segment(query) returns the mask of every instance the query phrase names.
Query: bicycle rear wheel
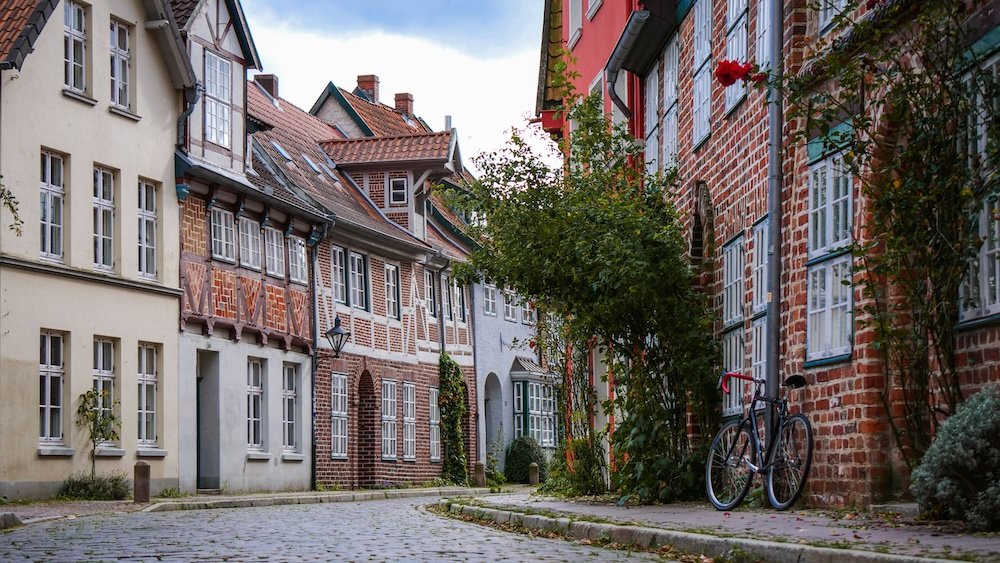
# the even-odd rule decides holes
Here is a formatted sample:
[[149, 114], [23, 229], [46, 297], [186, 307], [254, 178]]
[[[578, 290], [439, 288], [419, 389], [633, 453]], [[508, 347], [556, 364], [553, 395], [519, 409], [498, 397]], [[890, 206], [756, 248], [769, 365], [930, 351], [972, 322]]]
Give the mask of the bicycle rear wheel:
[[730, 510], [741, 502], [748, 492], [755, 472], [748, 463], [754, 463], [756, 449], [754, 436], [750, 429], [749, 423], [744, 421], [731, 421], [722, 427], [712, 441], [706, 465], [706, 489], [711, 503], [719, 510]]
[[805, 415], [799, 413], [789, 417], [783, 422], [765, 481], [766, 489], [770, 503], [776, 510], [784, 510], [792, 506], [799, 497], [805, 485], [811, 464], [813, 445], [811, 425]]

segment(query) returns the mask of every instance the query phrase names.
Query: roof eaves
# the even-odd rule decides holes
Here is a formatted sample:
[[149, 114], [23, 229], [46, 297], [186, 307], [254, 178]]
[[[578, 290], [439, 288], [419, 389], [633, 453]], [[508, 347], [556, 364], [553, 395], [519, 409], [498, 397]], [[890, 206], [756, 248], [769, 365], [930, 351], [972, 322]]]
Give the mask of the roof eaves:
[[156, 28], [153, 33], [157, 36], [157, 42], [162, 54], [170, 66], [170, 76], [175, 88], [182, 89], [194, 88], [197, 84], [197, 78], [188, 53], [186, 44], [181, 36], [181, 32], [175, 15], [168, 0], [145, 0], [147, 15], [151, 18], [163, 19], [167, 21], [167, 26]]
[[234, 26], [237, 38], [243, 51], [244, 57], [248, 62], [248, 68], [262, 70], [262, 64], [254, 42], [246, 19], [241, 6], [237, 0], [226, 0], [226, 4], [231, 14], [235, 14], [238, 19], [238, 25]]
[[0, 63], [0, 68], [15, 68], [20, 70], [27, 55], [31, 53], [35, 42], [40, 35], [49, 18], [60, 0], [39, 0], [35, 9], [29, 17], [27, 23], [12, 46], [5, 60]]

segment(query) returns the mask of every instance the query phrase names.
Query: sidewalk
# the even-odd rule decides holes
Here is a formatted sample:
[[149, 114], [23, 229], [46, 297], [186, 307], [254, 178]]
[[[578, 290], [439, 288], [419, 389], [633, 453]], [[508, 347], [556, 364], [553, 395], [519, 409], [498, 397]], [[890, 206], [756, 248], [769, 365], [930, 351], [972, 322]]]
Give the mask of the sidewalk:
[[[883, 517], [861, 513], [814, 510], [793, 510], [782, 512], [766, 509], [742, 509], [729, 512], [719, 512], [706, 503], [687, 503], [667, 505], [622, 507], [612, 504], [581, 501], [569, 501], [521, 493], [474, 498], [475, 504], [513, 512], [530, 513], [684, 532], [688, 535], [727, 538], [727, 543], [738, 545], [743, 539], [745, 544], [772, 543], [772, 547], [762, 546], [775, 556], [766, 560], [785, 560], [774, 551], [786, 546], [801, 554], [802, 561], [829, 559], [818, 555], [833, 548], [842, 556], [831, 560], [847, 560], [852, 558], [850, 550], [869, 551], [871, 556], [853, 559], [883, 559], [877, 554], [887, 554], [913, 558], [917, 557], [991, 561], [1000, 561], [1000, 534], [981, 534], [961, 533], [954, 523], [925, 523], [901, 518]], [[825, 548], [814, 552], [812, 557], [801, 546]]]

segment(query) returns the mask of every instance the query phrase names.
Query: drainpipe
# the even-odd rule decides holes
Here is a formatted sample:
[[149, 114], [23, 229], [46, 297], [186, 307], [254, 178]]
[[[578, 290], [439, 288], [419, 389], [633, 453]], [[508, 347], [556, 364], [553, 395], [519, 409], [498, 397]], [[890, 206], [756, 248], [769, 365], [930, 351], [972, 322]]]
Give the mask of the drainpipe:
[[619, 73], [622, 72], [626, 54], [630, 52], [637, 39], [642, 28], [651, 15], [648, 10], [634, 11], [629, 19], [623, 34], [614, 50], [605, 70], [606, 76], [607, 90], [612, 101], [624, 115], [629, 120], [633, 115], [626, 102], [619, 97], [615, 87]]
[[[767, 281], [768, 297], [766, 331], [767, 337], [765, 394], [770, 397], [777, 397], [779, 388], [779, 363], [781, 327], [780, 323], [781, 303], [781, 252], [782, 184], [783, 179], [782, 150], [783, 116], [781, 89], [770, 89], [768, 95], [768, 140], [769, 144], [768, 161], [768, 263]], [[775, 78], [780, 78], [783, 73], [783, 4], [781, 0], [770, 0], [770, 59]], [[768, 421], [769, 428], [774, 421]]]
[[177, 133], [176, 146], [181, 147], [185, 144], [187, 129], [187, 120], [193, 112], [195, 106], [200, 96], [201, 91], [203, 87], [199, 82], [192, 88], [186, 88], [184, 91], [184, 110], [178, 119], [177, 124]]
[[313, 355], [311, 365], [311, 376], [310, 380], [311, 394], [311, 415], [312, 427], [309, 433], [311, 446], [310, 471], [310, 490], [316, 490], [316, 463], [317, 447], [315, 437], [315, 430], [317, 426], [316, 413], [316, 374], [318, 370], [319, 352], [319, 333], [317, 300], [316, 296], [319, 278], [318, 269], [318, 246], [326, 237], [333, 224], [323, 226], [319, 240], [312, 247], [312, 272], [313, 272], [310, 295], [310, 303], [312, 315], [312, 339]]

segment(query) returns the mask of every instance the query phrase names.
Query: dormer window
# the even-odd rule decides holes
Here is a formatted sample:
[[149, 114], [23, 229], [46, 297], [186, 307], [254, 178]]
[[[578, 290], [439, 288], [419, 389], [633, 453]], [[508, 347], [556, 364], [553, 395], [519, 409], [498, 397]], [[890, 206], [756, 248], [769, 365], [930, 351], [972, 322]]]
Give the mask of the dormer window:
[[406, 204], [407, 202], [408, 183], [406, 178], [392, 178], [389, 180], [390, 186], [390, 204]]
[[302, 154], [303, 159], [316, 174], [321, 174], [321, 172], [317, 165], [308, 155]]
[[272, 141], [271, 144], [280, 155], [287, 161], [291, 161], [292, 159], [288, 152], [284, 149], [282, 145], [276, 141]]
[[232, 101], [232, 67], [231, 62], [209, 51], [205, 51], [205, 90], [206, 94], [205, 105], [205, 140], [226, 148], [230, 147], [231, 105]]

